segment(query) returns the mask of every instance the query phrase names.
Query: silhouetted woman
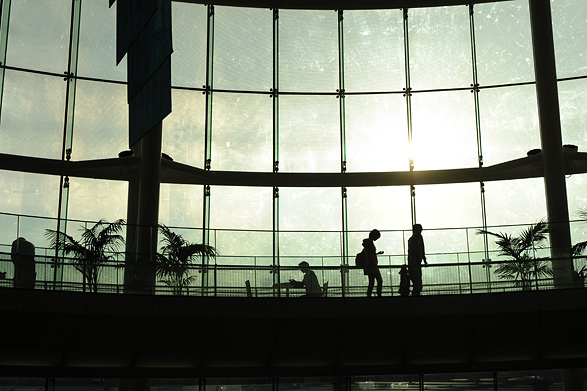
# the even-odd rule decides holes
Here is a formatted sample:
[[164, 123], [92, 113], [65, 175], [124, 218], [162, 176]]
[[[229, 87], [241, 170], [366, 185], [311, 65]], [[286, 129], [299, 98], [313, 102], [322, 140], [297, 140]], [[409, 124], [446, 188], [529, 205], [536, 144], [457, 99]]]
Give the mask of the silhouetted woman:
[[377, 296], [382, 296], [382, 285], [383, 281], [378, 266], [377, 254], [381, 254], [384, 252], [377, 252], [374, 243], [382, 235], [376, 228], [369, 233], [369, 237], [363, 240], [362, 244], [368, 256], [367, 258], [367, 262], [364, 268], [364, 274], [368, 276], [369, 281], [367, 296], [371, 297], [375, 282], [377, 280]]

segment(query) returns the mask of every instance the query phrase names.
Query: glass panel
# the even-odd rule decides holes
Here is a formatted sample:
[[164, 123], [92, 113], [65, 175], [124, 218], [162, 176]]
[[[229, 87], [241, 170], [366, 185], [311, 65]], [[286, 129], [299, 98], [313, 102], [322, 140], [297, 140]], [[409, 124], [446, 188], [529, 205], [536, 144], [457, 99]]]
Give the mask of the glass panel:
[[[185, 3], [174, 1], [172, 4], [172, 22], [173, 30], [172, 34], [173, 42], [172, 67], [172, 85], [179, 87], [193, 87], [200, 88], [206, 84], [206, 62], [207, 40], [207, 7], [204, 5]], [[173, 108], [175, 111], [175, 103]]]
[[266, 91], [273, 87], [273, 12], [268, 9], [256, 9], [232, 7], [215, 7], [214, 26], [214, 87], [220, 89], [228, 89]]
[[494, 379], [492, 373], [458, 373], [456, 374], [436, 374], [424, 375], [423, 379], [424, 385], [424, 390], [446, 390], [457, 391], [461, 390], [472, 391], [494, 391]]
[[[331, 391], [344, 389], [344, 378], [332, 378], [326, 377], [322, 378], [314, 377], [316, 378], [308, 377], [301, 377], [297, 378], [279, 378], [278, 391], [295, 391], [308, 390]], [[307, 337], [303, 337], [304, 333], [302, 332], [294, 339], [293, 335], [291, 340], [299, 341], [301, 344], [294, 344], [291, 346], [298, 346], [294, 349], [297, 351], [304, 348], [303, 339], [307, 339]], [[320, 362], [327, 360], [322, 357], [308, 357], [308, 365], [312, 365], [311, 362], [316, 360]]]
[[[162, 183], [160, 187], [159, 222], [171, 227], [188, 227], [201, 228], [203, 223], [203, 186], [199, 185], [189, 185], [167, 184]], [[194, 238], [190, 237], [189, 241], [201, 242], [201, 236]]]
[[478, 80], [481, 86], [508, 83], [534, 81], [534, 69], [528, 4], [528, 0], [517, 0], [482, 4], [476, 4], [474, 8], [474, 15]]
[[261, 230], [272, 229], [273, 223], [273, 188], [234, 186], [215, 186], [211, 188], [210, 215], [210, 227], [214, 229], [236, 229]]
[[585, 50], [585, 43], [587, 40], [587, 25], [584, 20], [587, 20], [587, 8], [583, 0], [551, 0], [552, 22], [555, 50], [557, 72], [558, 78], [577, 76], [583, 76], [587, 75], [587, 58], [584, 54]]
[[127, 215], [127, 202], [128, 182], [122, 181], [113, 181], [71, 177], [69, 188], [68, 211], [67, 218], [95, 222], [104, 219], [110, 222], [119, 219], [126, 219]]
[[392, 230], [411, 229], [411, 199], [409, 186], [395, 186], [393, 187], [356, 187], [347, 189], [348, 229], [351, 231], [369, 231], [375, 228], [382, 230]]
[[405, 98], [401, 95], [369, 95], [353, 96], [347, 95], [345, 99], [345, 107], [347, 167], [347, 171], [354, 172], [409, 171], [409, 151], [406, 106]]
[[[3, 195], [0, 199], [0, 210], [4, 213], [25, 214], [35, 216], [54, 217], [58, 216], [59, 192], [60, 180], [59, 176], [54, 176], [7, 171], [0, 171], [0, 185], [3, 190]], [[55, 229], [55, 221], [47, 219], [25, 218], [14, 216], [3, 215], [0, 233], [0, 243], [8, 244], [21, 235], [38, 246], [46, 246], [46, 241], [44, 235], [46, 228]]]
[[477, 134], [475, 122], [475, 110], [473, 96], [469, 91], [450, 91], [446, 92], [420, 93], [412, 95], [413, 134], [411, 146], [415, 170], [461, 168], [478, 166], [477, 141]]
[[78, 64], [78, 75], [80, 76], [119, 81], [125, 81], [127, 68], [126, 61], [126, 56], [117, 67], [116, 62], [116, 6], [108, 7], [99, 1], [83, 1], [81, 7], [81, 15], [79, 39]]
[[[342, 211], [341, 190], [337, 188], [280, 188], [279, 207], [280, 247], [281, 265], [295, 266], [302, 260], [308, 261], [311, 266], [326, 265], [340, 265], [341, 244], [340, 233], [342, 226]], [[296, 230], [308, 232], [284, 232], [289, 230]]]
[[33, 0], [13, 0], [11, 3], [9, 33], [7, 49], [6, 65], [17, 67], [53, 72], [63, 74], [68, 68], [69, 37], [71, 21], [71, 0], [55, 0], [48, 2], [41, 2]]
[[401, 91], [405, 84], [405, 77], [403, 15], [402, 9], [390, 10], [344, 11], [344, 79], [346, 92], [379, 91]]
[[73, 133], [72, 160], [83, 160], [109, 158], [117, 157], [119, 152], [128, 149], [128, 106], [126, 100], [126, 85], [78, 80], [76, 88], [75, 120]]
[[206, 98], [201, 92], [184, 90], [172, 89], [172, 100], [173, 112], [163, 120], [162, 151], [172, 157], [175, 161], [197, 167], [203, 168], [204, 164], [205, 113], [205, 108]]
[[341, 192], [340, 188], [294, 188], [282, 187], [279, 191], [279, 200], [280, 230], [326, 231], [331, 230], [340, 231], [342, 222], [341, 196]]
[[408, 29], [410, 65], [410, 81], [412, 89], [433, 89], [463, 87], [469, 87], [473, 81], [472, 72], [468, 8], [463, 6], [441, 7], [409, 9]]
[[350, 383], [350, 391], [375, 391], [383, 389], [390, 389], [400, 391], [415, 391], [420, 390], [420, 385], [418, 375], [391, 375], [387, 376], [352, 376]]
[[573, 244], [587, 240], [587, 221], [584, 220], [584, 213], [587, 212], [587, 195], [584, 190], [587, 188], [587, 174], [581, 174], [577, 175], [571, 175], [566, 178], [567, 195], [569, 208], [569, 217], [571, 221], [576, 220], [582, 220], [571, 224], [571, 230], [572, 242]]
[[535, 90], [535, 86], [514, 86], [492, 89], [482, 90], [479, 95], [481, 127], [481, 142], [484, 166], [491, 165], [525, 157], [530, 150], [541, 147]]
[[525, 371], [505, 372], [497, 372], [497, 389], [507, 391], [533, 391], [538, 390], [563, 391], [564, 387], [563, 388], [562, 370], [558, 369], [552, 370], [541, 370], [535, 371], [529, 370]]
[[332, 11], [279, 10], [279, 91], [330, 92], [335, 92], [339, 86], [338, 81], [339, 64], [338, 53], [338, 36], [337, 13]]
[[[202, 391], [240, 391], [244, 390], [253, 391], [273, 391], [272, 379], [256, 378], [206, 378], [205, 387]], [[185, 391], [182, 387], [182, 391]]]
[[485, 182], [485, 191], [487, 222], [489, 226], [508, 224], [531, 224], [547, 217], [544, 184], [543, 178], [533, 178], [531, 179]]
[[562, 82], [558, 82], [559, 102], [559, 107], [561, 118], [561, 122], [563, 143], [576, 145], [584, 152], [587, 148], [587, 105], [584, 104], [587, 100], [587, 80], [581, 79]]
[[212, 162], [212, 168], [218, 170], [251, 171], [272, 171], [273, 147], [273, 101], [264, 95], [225, 93], [215, 93], [213, 107]]
[[65, 107], [65, 90], [66, 84], [61, 77], [56, 77], [6, 70], [4, 84], [2, 108], [2, 120], [0, 124], [0, 151], [4, 153], [59, 159], [62, 155], [63, 141], [63, 126]]
[[426, 228], [446, 228], [469, 227], [478, 227], [482, 226], [481, 199], [479, 183], [462, 183], [460, 184], [426, 185], [416, 186], [416, 210], [417, 222], [422, 224]]
[[340, 135], [339, 102], [334, 96], [281, 96], [279, 107], [279, 135], [280, 171], [299, 172], [340, 172]]

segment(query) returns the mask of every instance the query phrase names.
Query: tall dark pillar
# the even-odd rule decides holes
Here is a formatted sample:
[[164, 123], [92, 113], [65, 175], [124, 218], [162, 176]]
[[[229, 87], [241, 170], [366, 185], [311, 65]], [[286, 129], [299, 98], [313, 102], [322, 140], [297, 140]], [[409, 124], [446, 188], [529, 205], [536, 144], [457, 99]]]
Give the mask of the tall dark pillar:
[[543, 158], [548, 220], [551, 224], [550, 241], [552, 262], [555, 286], [559, 288], [570, 287], [573, 283], [573, 265], [570, 256], [571, 242], [570, 235], [568, 206], [562, 145], [561, 126], [559, 107], [551, 14], [550, 5], [550, 0], [531, 0], [529, 4], [530, 10], [538, 108]]
[[[139, 176], [138, 193], [135, 201], [137, 209], [136, 246], [136, 259], [127, 259], [127, 270], [125, 276], [125, 292], [130, 293], [153, 293], [155, 283], [154, 262], [157, 249], [157, 235], [159, 207], [160, 179], [162, 132], [162, 123], [159, 123], [148, 132], [139, 142], [141, 159]], [[130, 207], [133, 200], [129, 200]]]
[[[550, 241], [553, 270], [555, 287], [559, 288], [570, 287], [573, 283], [573, 264], [570, 255], [571, 244], [568, 206], [562, 145], [561, 126], [559, 107], [551, 12], [550, 7], [550, 0], [530, 0], [529, 4], [530, 10], [538, 107], [544, 167], [544, 177], [546, 193], [548, 219], [551, 224]], [[565, 391], [583, 391], [581, 369], [572, 368], [562, 370], [564, 387]]]

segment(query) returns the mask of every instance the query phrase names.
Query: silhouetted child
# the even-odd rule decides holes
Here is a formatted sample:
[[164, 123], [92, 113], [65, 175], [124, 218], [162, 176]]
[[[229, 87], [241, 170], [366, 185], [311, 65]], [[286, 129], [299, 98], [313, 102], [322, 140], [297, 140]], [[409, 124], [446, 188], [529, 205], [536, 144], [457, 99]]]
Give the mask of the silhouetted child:
[[402, 265], [402, 266], [399, 272], [400, 277], [400, 281], [398, 293], [402, 296], [408, 296], [410, 292], [410, 281], [409, 276], [408, 269], [407, 265]]

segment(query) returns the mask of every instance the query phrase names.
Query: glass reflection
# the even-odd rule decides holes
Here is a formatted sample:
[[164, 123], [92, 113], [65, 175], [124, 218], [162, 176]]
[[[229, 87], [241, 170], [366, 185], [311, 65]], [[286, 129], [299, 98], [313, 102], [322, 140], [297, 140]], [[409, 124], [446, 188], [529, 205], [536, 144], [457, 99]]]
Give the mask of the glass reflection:
[[402, 10], [397, 9], [393, 10], [352, 10], [344, 12], [344, 83], [346, 92], [401, 91], [405, 84], [404, 42], [403, 19]]
[[109, 158], [116, 158], [119, 152], [128, 149], [128, 106], [126, 102], [126, 85], [78, 80], [76, 90], [76, 100], [74, 118], [74, 134], [72, 148], [72, 160], [85, 160]]
[[72, 4], [71, 0], [53, 0], [49, 2], [42, 2], [26, 0], [12, 0], [10, 10], [9, 36], [6, 51], [6, 64], [11, 66], [53, 72], [62, 75], [68, 68], [68, 59], [71, 19], [71, 10]]
[[63, 143], [63, 127], [65, 108], [65, 90], [66, 84], [62, 78], [22, 72], [6, 70], [2, 100], [2, 120], [0, 124], [0, 151], [6, 153], [47, 158], [60, 159], [62, 155]]
[[267, 91], [273, 86], [273, 12], [268, 9], [257, 9], [234, 7], [216, 7], [214, 17], [214, 87], [220, 89]]
[[412, 137], [411, 152], [416, 170], [448, 169], [478, 166], [477, 145], [477, 135], [475, 121], [475, 110], [473, 96], [469, 91], [450, 91], [412, 94], [412, 103], [413, 131]]
[[513, 86], [482, 90], [479, 95], [481, 130], [481, 143], [484, 165], [487, 166], [525, 157], [528, 151], [541, 147], [536, 99], [535, 86]]
[[213, 105], [212, 167], [217, 170], [246, 171], [271, 171], [273, 167], [272, 161], [273, 155], [273, 127], [272, 116], [273, 108], [271, 99], [264, 95], [225, 93], [215, 93]]
[[335, 92], [339, 85], [338, 75], [339, 69], [338, 65], [339, 61], [337, 27], [337, 13], [329, 11], [280, 10], [279, 15], [279, 91], [328, 92]]
[[406, 116], [407, 111], [405, 98], [400, 94], [392, 94], [390, 95], [346, 95], [345, 100], [345, 143], [347, 167], [347, 172], [370, 172], [393, 171], [409, 171], [409, 153], [408, 134]]
[[410, 81], [412, 89], [437, 89], [446, 88], [469, 87], [473, 80], [472, 73], [468, 8], [461, 6], [439, 7], [409, 9], [408, 16], [409, 30]]
[[481, 86], [519, 82], [534, 81], [534, 67], [531, 41], [530, 18], [527, 0], [518, 0], [514, 1], [500, 2], [482, 4], [475, 4], [474, 9], [475, 36], [478, 79]]

